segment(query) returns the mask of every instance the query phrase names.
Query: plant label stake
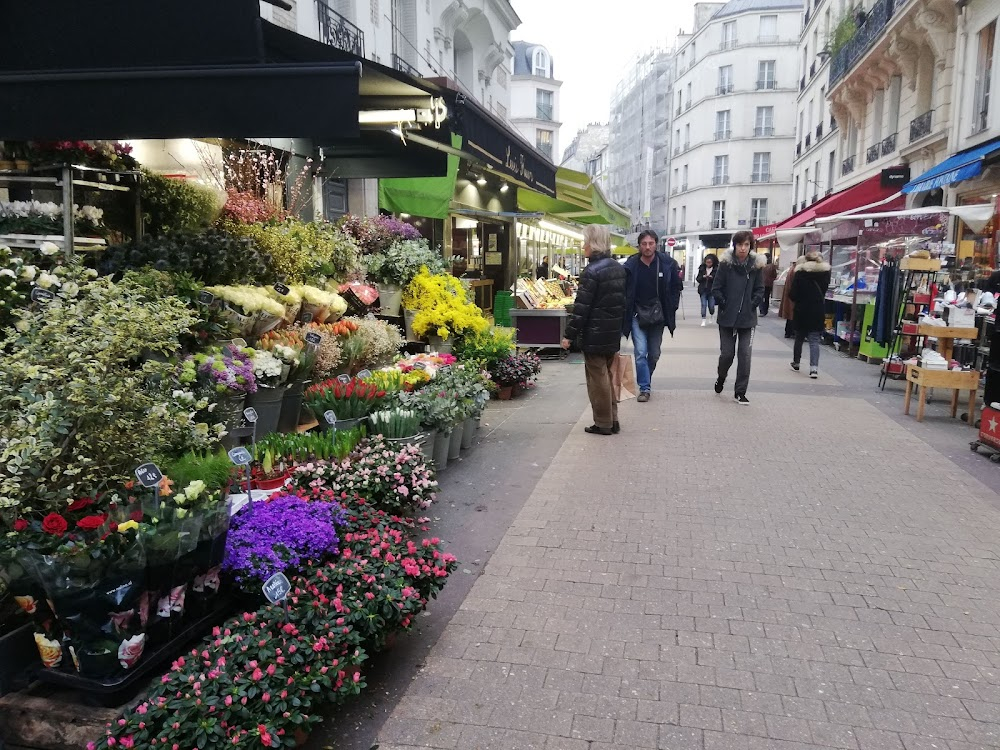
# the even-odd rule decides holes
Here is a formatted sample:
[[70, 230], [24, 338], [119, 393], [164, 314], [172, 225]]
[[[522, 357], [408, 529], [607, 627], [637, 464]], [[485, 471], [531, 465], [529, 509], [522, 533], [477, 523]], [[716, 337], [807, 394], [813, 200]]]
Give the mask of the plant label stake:
[[31, 302], [37, 302], [41, 304], [47, 304], [55, 298], [54, 293], [46, 289], [39, 287], [34, 287], [31, 292], [30, 296]]
[[307, 332], [305, 335], [305, 340], [309, 345], [314, 346], [319, 346], [322, 341], [322, 337], [319, 333], [315, 332]]
[[342, 374], [337, 377], [338, 382], [345, 385], [351, 383], [351, 377], [346, 374]]
[[246, 476], [246, 493], [248, 502], [252, 501], [251, 490], [251, 485], [250, 464], [252, 461], [252, 455], [245, 447], [239, 446], [233, 448], [228, 451], [228, 455], [232, 463], [238, 467], [244, 467]]
[[199, 292], [198, 297], [198, 302], [204, 305], [210, 305], [214, 302], [215, 298], [214, 294], [208, 291], [203, 290]]
[[324, 418], [329, 425], [335, 429], [336, 429], [337, 416], [333, 410], [329, 410], [324, 413]]
[[150, 462], [141, 465], [135, 469], [135, 476], [143, 487], [154, 491], [154, 500], [155, 508], [159, 511], [159, 502], [160, 484], [163, 478], [162, 472], [158, 468], [155, 463]]
[[290, 290], [288, 286], [284, 284], [279, 282], [274, 284], [273, 289], [279, 294], [283, 296], [287, 296]]
[[245, 339], [241, 338], [233, 338], [231, 344], [236, 347], [242, 349], [247, 347], [247, 343]]
[[313, 313], [309, 312], [304, 312], [301, 316], [301, 322], [305, 324], [311, 323], [313, 319]]
[[281, 571], [271, 576], [263, 585], [262, 590], [267, 601], [273, 604], [283, 602], [285, 613], [285, 620], [288, 621], [289, 614], [288, 610], [287, 597], [291, 589], [291, 585], [288, 579]]
[[413, 365], [414, 369], [421, 370], [425, 370], [428, 368], [427, 367], [426, 363], [422, 362], [417, 362]]
[[372, 377], [372, 373], [369, 369], [365, 369], [360, 371], [356, 376], [360, 379], [366, 379]]
[[254, 449], [252, 452], [255, 453], [256, 435], [256, 426], [258, 419], [258, 415], [256, 411], [253, 407], [246, 407], [243, 412], [244, 418], [252, 425], [251, 442]]

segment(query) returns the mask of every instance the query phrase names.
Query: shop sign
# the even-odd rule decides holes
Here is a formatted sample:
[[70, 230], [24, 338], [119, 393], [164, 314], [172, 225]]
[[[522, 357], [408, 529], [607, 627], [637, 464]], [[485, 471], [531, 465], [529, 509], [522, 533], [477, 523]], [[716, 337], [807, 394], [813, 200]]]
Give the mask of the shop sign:
[[275, 604], [284, 600], [290, 592], [291, 586], [289, 579], [283, 573], [279, 572], [271, 576], [264, 584], [262, 588], [265, 597], [270, 604]]
[[904, 185], [910, 182], [910, 168], [907, 166], [897, 166], [888, 168], [882, 170], [880, 184], [884, 188], [900, 188]]

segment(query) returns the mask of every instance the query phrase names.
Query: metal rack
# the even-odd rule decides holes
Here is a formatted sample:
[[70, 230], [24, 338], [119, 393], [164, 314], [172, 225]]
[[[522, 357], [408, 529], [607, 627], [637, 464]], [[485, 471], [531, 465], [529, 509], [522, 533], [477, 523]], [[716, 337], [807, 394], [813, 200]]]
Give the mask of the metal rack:
[[[903, 334], [903, 320], [907, 307], [915, 305], [913, 291], [921, 286], [921, 282], [925, 280], [929, 283], [940, 271], [940, 261], [936, 268], [912, 267], [900, 267], [903, 273], [902, 280], [897, 291], [893, 294], [895, 317], [891, 345], [888, 351], [890, 356], [898, 351], [903, 338], [914, 334]], [[884, 390], [889, 374], [889, 366], [884, 363], [880, 374], [879, 389]]]

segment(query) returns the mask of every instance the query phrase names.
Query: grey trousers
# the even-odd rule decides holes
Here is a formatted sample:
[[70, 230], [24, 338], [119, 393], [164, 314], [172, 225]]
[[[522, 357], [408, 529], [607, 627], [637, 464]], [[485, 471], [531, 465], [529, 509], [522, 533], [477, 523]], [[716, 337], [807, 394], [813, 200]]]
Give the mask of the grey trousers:
[[618, 405], [612, 385], [612, 370], [615, 354], [594, 354], [584, 353], [586, 383], [589, 397], [592, 407], [594, 422], [596, 426], [604, 428], [612, 428], [614, 422], [618, 420]]
[[718, 366], [718, 378], [721, 383], [725, 381], [733, 361], [737, 358], [737, 373], [734, 391], [735, 395], [746, 394], [750, 376], [752, 346], [755, 328], [729, 328], [720, 326], [720, 354]]

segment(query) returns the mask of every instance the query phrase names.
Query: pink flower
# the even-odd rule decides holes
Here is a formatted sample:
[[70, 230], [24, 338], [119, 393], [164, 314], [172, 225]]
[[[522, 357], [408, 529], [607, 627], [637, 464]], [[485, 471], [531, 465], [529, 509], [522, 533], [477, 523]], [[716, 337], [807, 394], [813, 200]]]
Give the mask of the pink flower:
[[122, 748], [133, 748], [135, 745], [134, 739], [130, 736], [125, 736], [120, 740]]
[[264, 673], [259, 668], [255, 668], [252, 674], [252, 680], [257, 681], [262, 679]]

